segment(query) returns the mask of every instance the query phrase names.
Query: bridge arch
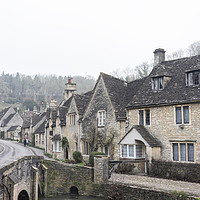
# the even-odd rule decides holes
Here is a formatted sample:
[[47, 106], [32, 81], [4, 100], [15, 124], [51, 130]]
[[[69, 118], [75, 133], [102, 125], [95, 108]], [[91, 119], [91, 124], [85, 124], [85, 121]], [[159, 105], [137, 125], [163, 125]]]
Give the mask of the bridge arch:
[[70, 194], [76, 195], [80, 194], [78, 192], [78, 188], [74, 186], [73, 185], [70, 189]]
[[18, 200], [29, 200], [29, 196], [27, 191], [26, 190], [22, 190], [19, 194], [18, 196]]

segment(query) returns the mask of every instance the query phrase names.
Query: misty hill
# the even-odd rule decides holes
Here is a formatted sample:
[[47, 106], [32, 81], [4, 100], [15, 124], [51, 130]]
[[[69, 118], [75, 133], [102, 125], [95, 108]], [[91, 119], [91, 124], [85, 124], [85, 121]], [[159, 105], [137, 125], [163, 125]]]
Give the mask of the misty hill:
[[[43, 102], [48, 102], [52, 99], [56, 99], [58, 103], [63, 100], [65, 87], [65, 83], [67, 83], [68, 77], [66, 76], [46, 75], [47, 76], [41, 75], [30, 76], [28, 75], [22, 75], [18, 73], [13, 75], [14, 74], [4, 74], [4, 71], [0, 76], [0, 101], [11, 104], [18, 103], [22, 103], [26, 100], [31, 100], [35, 101], [39, 106], [43, 100]], [[95, 80], [91, 77], [73, 76], [73, 80], [77, 85], [77, 93], [81, 94], [89, 91], [93, 89], [95, 82]]]

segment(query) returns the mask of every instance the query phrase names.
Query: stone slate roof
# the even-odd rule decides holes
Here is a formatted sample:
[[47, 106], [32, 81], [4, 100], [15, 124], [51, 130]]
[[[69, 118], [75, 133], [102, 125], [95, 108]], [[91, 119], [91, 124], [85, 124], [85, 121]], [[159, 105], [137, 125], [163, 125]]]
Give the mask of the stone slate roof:
[[45, 121], [35, 130], [35, 134], [40, 133], [45, 133], [45, 125], [46, 121]]
[[17, 126], [12, 126], [7, 130], [10, 131], [14, 131], [19, 127]]
[[62, 126], [66, 125], [66, 114], [68, 110], [68, 107], [67, 107], [61, 106], [63, 107], [59, 107], [59, 111], [60, 125]]
[[124, 81], [109, 75], [105, 74], [106, 73], [101, 73], [101, 75], [104, 81], [106, 87], [108, 91], [108, 94], [115, 109], [116, 118], [117, 117], [125, 117], [126, 115], [124, 107], [125, 98], [126, 90], [127, 83]]
[[57, 134], [53, 136], [52, 141], [61, 140], [61, 135], [59, 134]]
[[4, 120], [3, 121], [3, 126], [6, 126], [9, 122], [14, 116], [16, 113], [12, 114], [11, 114]]
[[56, 125], [57, 112], [57, 108], [56, 110], [54, 109], [50, 112], [52, 112], [52, 119], [51, 117], [52, 123], [52, 127], [55, 127]]
[[[196, 86], [186, 86], [186, 80], [185, 76], [186, 72], [196, 70], [200, 70], [200, 56], [193, 56], [195, 57], [190, 57], [178, 59], [177, 60], [165, 61], [158, 65], [154, 67], [150, 75], [146, 77], [140, 89], [132, 99], [132, 101], [128, 104], [127, 108], [132, 108], [143, 107], [174, 104], [188, 103], [200, 101], [200, 85]], [[155, 91], [152, 90], [152, 86], [151, 84], [152, 78], [158, 76], [167, 76], [171, 78], [166, 85], [163, 90]]]
[[10, 107], [3, 109], [0, 113], [0, 121], [4, 115], [9, 109]]
[[38, 114], [33, 116], [32, 119], [32, 126], [34, 127], [36, 125], [38, 125], [36, 124], [42, 120], [45, 115], [46, 117], [46, 112], [44, 112], [42, 113], [38, 115]]
[[144, 126], [140, 125], [136, 125], [132, 127], [127, 133], [120, 141], [119, 143], [121, 143], [122, 140], [134, 129], [136, 129], [144, 139], [149, 145], [151, 147], [161, 147], [161, 145], [159, 141], [154, 137], [151, 134]]
[[23, 128], [29, 128], [30, 126], [31, 118], [29, 116], [28, 118], [24, 118], [23, 121], [22, 129]]
[[88, 104], [90, 97], [91, 96], [87, 96], [90, 94], [86, 95], [81, 95], [75, 94], [77, 95], [74, 95], [75, 100], [79, 115], [83, 115]]

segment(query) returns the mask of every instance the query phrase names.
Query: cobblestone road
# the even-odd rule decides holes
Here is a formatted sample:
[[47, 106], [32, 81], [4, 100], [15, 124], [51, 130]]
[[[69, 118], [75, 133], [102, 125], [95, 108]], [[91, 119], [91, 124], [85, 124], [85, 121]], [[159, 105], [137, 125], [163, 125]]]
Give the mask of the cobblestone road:
[[187, 182], [170, 180], [166, 179], [154, 178], [145, 176], [129, 175], [119, 174], [113, 173], [110, 179], [108, 180], [111, 182], [126, 184], [133, 185], [131, 186], [136, 186], [144, 188], [148, 188], [153, 190], [164, 191], [169, 191], [167, 192], [176, 191], [180, 192], [182, 191], [194, 196], [199, 197], [200, 197], [200, 184]]

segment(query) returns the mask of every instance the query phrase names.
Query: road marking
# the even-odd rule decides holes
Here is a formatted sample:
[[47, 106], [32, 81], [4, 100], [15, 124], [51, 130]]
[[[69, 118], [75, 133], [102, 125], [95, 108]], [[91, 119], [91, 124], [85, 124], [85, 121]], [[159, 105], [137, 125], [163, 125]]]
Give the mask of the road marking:
[[33, 155], [37, 155], [29, 146], [28, 148], [31, 152]]
[[5, 147], [1, 144], [0, 145], [3, 149], [0, 153], [1, 154], [5, 151]]

